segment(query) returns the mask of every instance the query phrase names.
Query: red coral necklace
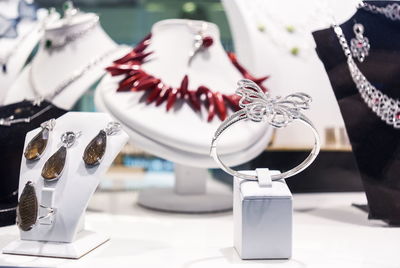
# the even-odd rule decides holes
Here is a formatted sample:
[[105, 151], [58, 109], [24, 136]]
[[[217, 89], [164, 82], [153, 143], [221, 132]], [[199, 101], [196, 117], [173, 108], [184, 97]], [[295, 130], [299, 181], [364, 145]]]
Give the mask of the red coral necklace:
[[[109, 73], [113, 76], [122, 75], [126, 76], [119, 82], [117, 92], [138, 92], [140, 91], [149, 92], [145, 102], [148, 104], [155, 102], [157, 107], [167, 100], [166, 110], [169, 111], [174, 105], [177, 99], [181, 99], [190, 104], [194, 111], [200, 112], [202, 104], [208, 109], [208, 122], [212, 121], [216, 113], [222, 121], [227, 117], [227, 106], [230, 106], [236, 112], [239, 108], [239, 104], [240, 97], [235, 94], [223, 94], [217, 91], [213, 91], [207, 87], [201, 86], [194, 90], [189, 89], [189, 79], [187, 75], [184, 76], [179, 87], [171, 87], [162, 82], [162, 80], [144, 71], [141, 67], [147, 57], [154, 52], [145, 52], [151, 41], [151, 34], [149, 34], [129, 53], [121, 58], [113, 62], [113, 65], [106, 68]], [[264, 93], [267, 89], [261, 85], [268, 77], [254, 78], [243, 66], [239, 64], [234, 53], [228, 51], [228, 56], [232, 63], [244, 78], [252, 80], [261, 87]], [[201, 42], [199, 50], [206, 49], [213, 44], [210, 36], [203, 36]], [[205, 98], [201, 98], [204, 94]]]

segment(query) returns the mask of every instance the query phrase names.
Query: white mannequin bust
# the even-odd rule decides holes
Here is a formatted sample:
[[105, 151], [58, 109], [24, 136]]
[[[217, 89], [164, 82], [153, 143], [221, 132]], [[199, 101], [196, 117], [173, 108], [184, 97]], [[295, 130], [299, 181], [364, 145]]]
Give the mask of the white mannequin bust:
[[127, 52], [127, 48], [118, 46], [104, 31], [99, 23], [92, 27], [81, 36], [67, 43], [62, 48], [51, 49], [45, 47], [45, 40], [52, 40], [55, 42], [60, 39], [83, 32], [99, 18], [95, 13], [79, 13], [71, 18], [67, 23], [65, 19], [57, 20], [46, 27], [42, 43], [33, 61], [26, 67], [13, 85], [6, 97], [5, 102], [7, 104], [27, 99], [33, 99], [37, 96], [47, 97], [52, 95], [57, 88], [76, 73], [80, 73], [82, 69], [86, 68], [92, 62], [101, 59], [97, 64], [93, 64], [83, 75], [77, 79], [51, 100], [57, 106], [64, 109], [71, 109], [72, 107], [89, 87], [104, 74], [104, 68], [110, 64], [112, 60], [122, 55]]
[[[195, 90], [199, 85], [204, 85], [212, 90], [227, 94], [234, 94], [237, 81], [243, 78], [230, 61], [219, 40], [219, 32], [217, 26], [213, 24], [199, 21], [173, 19], [161, 21], [155, 24], [152, 29], [152, 38], [146, 52], [153, 51], [153, 53], [142, 66], [146, 72], [160, 79], [169, 86], [178, 87], [186, 73], [189, 78], [189, 90]], [[201, 112], [196, 112], [186, 103], [177, 103], [170, 111], [166, 112], [166, 102], [159, 106], [142, 102], [143, 92], [116, 92], [119, 82], [124, 76], [113, 77], [106, 75], [98, 86], [97, 99], [101, 99], [101, 106], [119, 120], [128, 128], [140, 135], [156, 142], [173, 150], [178, 150], [191, 154], [208, 157], [211, 139], [215, 131], [222, 122], [216, 115], [211, 122], [207, 122], [207, 109], [203, 106]], [[221, 142], [220, 146], [222, 154], [229, 154], [238, 153], [252, 146], [264, 136], [268, 127], [266, 124], [257, 124], [253, 122], [245, 122], [234, 128]], [[204, 51], [198, 53], [188, 66], [189, 54], [193, 47], [195, 33], [200, 25], [206, 23], [205, 34], [212, 37], [214, 41], [213, 45]], [[266, 147], [267, 141], [260, 145], [262, 150]], [[170, 159], [167, 152], [165, 158]], [[248, 158], [240, 162], [246, 162]]]
[[[251, 1], [241, 0], [224, 0], [223, 4], [228, 16], [237, 53], [238, 59], [248, 66], [249, 70], [258, 75], [266, 70], [271, 77], [268, 82], [271, 89], [277, 94], [283, 96], [299, 91], [308, 93], [313, 99], [308, 116], [322, 135], [327, 127], [344, 128], [344, 123], [326, 72], [315, 51], [315, 43], [310, 32], [332, 26], [332, 13], [338, 22], [347, 20], [355, 11], [357, 0], [341, 1], [326, 0], [322, 1], [301, 1], [291, 0], [278, 2], [258, 0]], [[296, 135], [298, 128], [294, 127], [277, 134], [273, 146], [280, 148], [291, 148], [295, 147], [302, 148], [311, 144], [307, 135]], [[278, 44], [288, 43], [299, 48], [299, 55], [294, 57], [289, 51]], [[294, 34], [286, 33], [285, 26], [293, 26]], [[266, 32], [259, 31], [258, 26], [265, 26]], [[272, 30], [280, 35], [273, 37]], [[323, 145], [325, 137], [321, 135]]]
[[[19, 22], [16, 29], [18, 34], [17, 38], [0, 38], [0, 62], [6, 66], [6, 71], [0, 70], [0, 104], [2, 103], [9, 89], [24, 66], [29, 56], [43, 34], [43, 23], [46, 21], [58, 20], [59, 14], [55, 12], [50, 15], [46, 9], [39, 9], [37, 12], [37, 20], [23, 20]], [[7, 18], [14, 18], [18, 16], [18, 5], [19, 1], [0, 1], [0, 14]]]

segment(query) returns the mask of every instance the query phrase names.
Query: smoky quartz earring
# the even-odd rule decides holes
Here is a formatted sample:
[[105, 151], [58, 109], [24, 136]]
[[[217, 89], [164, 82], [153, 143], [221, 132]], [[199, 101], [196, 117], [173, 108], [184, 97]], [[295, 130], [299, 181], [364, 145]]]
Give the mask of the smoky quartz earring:
[[85, 149], [83, 156], [83, 160], [87, 167], [93, 167], [99, 165], [104, 156], [106, 150], [107, 142], [107, 136], [116, 135], [121, 129], [121, 125], [117, 122], [110, 122], [105, 129], [101, 130], [89, 143]]
[[38, 160], [43, 154], [47, 146], [48, 140], [50, 136], [50, 133], [53, 129], [56, 123], [56, 119], [51, 119], [47, 121], [42, 123], [41, 126], [42, 130], [36, 135], [31, 140], [26, 147], [24, 152], [24, 156], [27, 160], [32, 161]]
[[[55, 209], [41, 205], [39, 205], [34, 185], [32, 181], [28, 181], [25, 185], [19, 200], [17, 208], [17, 218], [16, 222], [20, 230], [25, 231], [29, 231], [37, 224], [38, 220], [44, 219], [49, 217], [55, 214]], [[47, 210], [46, 214], [42, 216], [39, 216], [39, 207]]]
[[69, 131], [62, 134], [61, 139], [62, 144], [60, 148], [48, 159], [44, 165], [42, 170], [41, 175], [46, 181], [51, 181], [58, 180], [61, 176], [65, 166], [67, 155], [67, 149], [71, 147], [75, 142], [77, 138], [81, 135], [81, 132], [74, 133], [74, 132]]
[[35, 189], [32, 182], [28, 181], [25, 186], [21, 195], [17, 208], [17, 224], [19, 228], [23, 231], [28, 231], [32, 229], [36, 222], [38, 217], [38, 202], [36, 194]]

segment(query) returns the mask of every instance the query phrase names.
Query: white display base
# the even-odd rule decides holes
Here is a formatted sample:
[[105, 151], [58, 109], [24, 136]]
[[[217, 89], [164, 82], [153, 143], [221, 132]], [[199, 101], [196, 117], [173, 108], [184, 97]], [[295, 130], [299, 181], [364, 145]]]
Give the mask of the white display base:
[[51, 257], [59, 258], [78, 259], [95, 249], [109, 240], [107, 236], [90, 231], [85, 230], [78, 233], [75, 241], [70, 243], [50, 242], [39, 241], [17, 240], [11, 242], [3, 249], [3, 253], [7, 254]]
[[140, 192], [138, 200], [138, 204], [144, 207], [156, 210], [169, 212], [190, 213], [214, 213], [232, 210], [232, 193], [208, 192], [204, 194], [188, 195], [177, 194], [174, 189], [165, 189], [161, 188], [159, 189], [148, 189]]
[[[207, 169], [198, 168], [176, 165], [175, 170], [176, 180], [174, 188], [159, 188], [142, 190], [139, 195], [138, 200], [138, 204], [144, 207], [156, 210], [171, 212], [190, 213], [212, 213], [232, 210], [232, 191], [226, 186], [212, 179]], [[206, 185], [208, 181], [210, 185]]]
[[[292, 202], [292, 195], [284, 180], [278, 181], [273, 181], [265, 187], [261, 186], [261, 182], [255, 181], [247, 181], [234, 176], [234, 207], [233, 211], [234, 223], [234, 245], [241, 259], [289, 259], [292, 255], [292, 219], [293, 215]], [[255, 175], [255, 171], [241, 171], [241, 172]], [[270, 174], [278, 174], [280, 171], [270, 171]]]

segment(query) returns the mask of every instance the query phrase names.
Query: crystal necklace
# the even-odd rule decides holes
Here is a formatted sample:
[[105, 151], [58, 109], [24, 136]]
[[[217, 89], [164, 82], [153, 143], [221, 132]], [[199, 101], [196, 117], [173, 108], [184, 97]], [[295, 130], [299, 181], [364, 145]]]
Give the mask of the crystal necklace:
[[[149, 74], [142, 69], [141, 65], [145, 63], [146, 58], [154, 52], [145, 52], [151, 41], [151, 34], [148, 34], [131, 52], [119, 59], [115, 60], [112, 66], [107, 67], [107, 71], [113, 76], [124, 75], [116, 91], [119, 92], [125, 92], [129, 91], [134, 92], [148, 92], [146, 99], [147, 104], [155, 103], [156, 107], [166, 102], [166, 110], [169, 111], [175, 104], [178, 99], [182, 99], [186, 103], [190, 105], [195, 112], [200, 112], [203, 105], [208, 109], [208, 122], [212, 121], [216, 114], [222, 121], [227, 117], [227, 106], [232, 107], [234, 111], [239, 109], [239, 105], [240, 96], [233, 94], [223, 94], [217, 91], [214, 91], [205, 86], [200, 86], [196, 89], [189, 89], [189, 76], [185, 74], [179, 87], [173, 87], [166, 84], [160, 79]], [[266, 88], [261, 85], [268, 77], [255, 78], [237, 61], [236, 56], [232, 53], [227, 53], [231, 62], [244, 78], [252, 80], [257, 84], [266, 92]], [[190, 60], [196, 52], [189, 54]]]
[[[340, 26], [334, 23], [333, 28], [336, 35], [347, 59], [347, 64], [349, 68], [351, 76], [363, 100], [368, 106], [381, 120], [397, 129], [400, 128], [400, 101], [388, 96], [371, 84], [358, 67], [354, 61], [347, 41]], [[396, 4], [391, 4], [385, 7], [377, 7], [367, 3], [362, 2], [359, 7], [371, 12], [384, 15], [391, 20], [400, 20], [400, 5]]]
[[118, 46], [112, 49], [101, 55], [93, 59], [86, 65], [84, 67], [72, 72], [71, 76], [64, 80], [57, 86], [51, 91], [52, 93], [45, 96], [40, 96], [38, 88], [33, 76], [34, 62], [32, 62], [29, 72], [29, 82], [33, 91], [36, 96], [35, 101], [39, 103], [45, 99], [51, 101], [62, 92], [69, 86], [83, 76], [94, 67], [108, 57], [117, 51], [122, 47]]
[[[46, 96], [40, 96], [38, 92], [37, 87], [34, 80], [32, 71], [33, 67], [33, 63], [31, 64], [31, 68], [29, 72], [29, 82], [33, 91], [36, 96], [32, 103], [33, 105], [40, 106], [43, 100], [47, 100], [51, 101], [58, 95], [66, 88], [80, 78], [103, 60], [122, 48], [119, 46], [108, 51], [102, 55], [98, 57], [89, 62], [86, 66], [72, 73], [70, 77], [62, 81], [55, 89], [52, 93]], [[51, 104], [45, 107], [32, 116], [21, 118], [15, 118], [14, 115], [6, 118], [0, 118], [0, 126], [10, 126], [14, 124], [23, 123], [28, 123], [49, 110], [54, 106]]]
[[57, 39], [43, 39], [42, 43], [46, 49], [51, 51], [56, 50], [62, 49], [64, 47], [68, 44], [77, 40], [84, 36], [94, 29], [95, 29], [98, 24], [99, 26], [99, 18], [96, 14], [96, 17], [89, 23], [83, 28], [79, 31], [71, 33], [72, 34], [63, 35], [61, 38]]

